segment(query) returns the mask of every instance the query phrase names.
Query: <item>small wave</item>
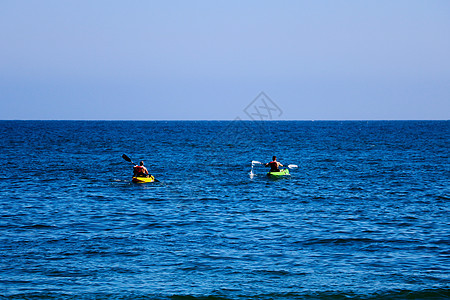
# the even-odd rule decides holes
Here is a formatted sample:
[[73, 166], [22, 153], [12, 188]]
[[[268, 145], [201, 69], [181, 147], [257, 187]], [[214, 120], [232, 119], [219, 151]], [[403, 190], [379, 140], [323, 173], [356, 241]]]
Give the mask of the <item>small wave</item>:
[[429, 242], [437, 245], [448, 245], [450, 244], [450, 240], [448, 239], [443, 239], [435, 241], [431, 241]]
[[439, 200], [450, 200], [450, 197], [449, 197], [445, 195], [440, 195], [436, 197], [438, 201]]
[[295, 273], [284, 270], [259, 270], [254, 272], [254, 273], [264, 275], [283, 276], [302, 276], [307, 275], [307, 273], [301, 272], [295, 272]]
[[221, 200], [219, 198], [215, 197], [203, 197], [205, 198], [200, 198], [199, 201], [204, 201], [215, 200], [213, 201], [217, 200]]
[[362, 243], [377, 243], [378, 241], [366, 238], [337, 238], [335, 239], [311, 239], [304, 242], [303, 243], [304, 245], [325, 244], [341, 244]]
[[52, 225], [39, 224], [35, 224], [33, 225], [26, 225], [19, 227], [22, 229], [53, 229], [57, 227]]

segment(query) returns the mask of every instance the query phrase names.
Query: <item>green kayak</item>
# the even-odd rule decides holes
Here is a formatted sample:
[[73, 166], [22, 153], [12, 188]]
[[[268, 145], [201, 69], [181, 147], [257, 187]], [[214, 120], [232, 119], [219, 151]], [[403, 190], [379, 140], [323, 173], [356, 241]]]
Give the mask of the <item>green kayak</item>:
[[289, 170], [287, 169], [283, 169], [278, 172], [269, 172], [268, 171], [267, 176], [272, 177], [279, 177], [287, 175], [289, 175]]

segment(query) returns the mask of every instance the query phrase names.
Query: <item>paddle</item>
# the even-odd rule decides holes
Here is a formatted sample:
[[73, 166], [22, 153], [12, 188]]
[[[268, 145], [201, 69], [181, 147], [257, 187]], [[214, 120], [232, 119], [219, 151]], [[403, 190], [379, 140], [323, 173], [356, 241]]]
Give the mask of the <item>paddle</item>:
[[[288, 164], [290, 165], [285, 166], [291, 169], [294, 168], [298, 168], [298, 165], [292, 164]], [[258, 161], [252, 161], [252, 168], [253, 166], [253, 165], [258, 164], [265, 165], [265, 164]]]
[[[128, 157], [125, 153], [124, 155], [123, 153], [122, 158], [128, 162], [132, 163], [133, 165], [137, 165], [130, 159], [132, 158]], [[153, 177], [155, 182], [161, 182], [155, 178], [154, 179], [154, 175]], [[152, 176], [150, 173], [149, 176]]]
[[122, 158], [127, 161], [133, 163], [131, 164], [137, 165], [133, 162], [132, 162], [131, 158], [129, 158], [125, 153], [124, 155], [123, 153]]

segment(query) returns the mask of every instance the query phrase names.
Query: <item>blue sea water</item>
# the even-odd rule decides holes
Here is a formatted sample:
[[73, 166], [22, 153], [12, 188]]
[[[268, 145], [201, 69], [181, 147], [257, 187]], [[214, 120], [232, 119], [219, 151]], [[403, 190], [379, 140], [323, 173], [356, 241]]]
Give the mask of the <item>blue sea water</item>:
[[[450, 298], [449, 128], [449, 121], [368, 121], [324, 122], [282, 121], [262, 122], [240, 121], [0, 121], [0, 295], [0, 299], [446, 299]], [[289, 177], [277, 179], [266, 178], [266, 168], [256, 164], [250, 177], [252, 159], [268, 163], [275, 154], [283, 164], [298, 164]], [[136, 162], [143, 159], [150, 172], [161, 182], [138, 184], [131, 183], [132, 164], [121, 159], [124, 152]]]

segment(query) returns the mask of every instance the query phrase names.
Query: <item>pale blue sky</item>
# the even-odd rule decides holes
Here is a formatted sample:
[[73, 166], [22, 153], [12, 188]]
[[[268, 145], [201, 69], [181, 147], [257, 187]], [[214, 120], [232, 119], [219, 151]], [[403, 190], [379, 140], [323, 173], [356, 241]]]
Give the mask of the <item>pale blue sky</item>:
[[0, 1], [0, 119], [120, 119], [155, 120], [166, 119], [203, 120], [247, 118], [243, 110], [262, 90], [284, 111], [279, 120], [382, 119], [450, 119], [450, 1], [197, 1], [33, 1]]

